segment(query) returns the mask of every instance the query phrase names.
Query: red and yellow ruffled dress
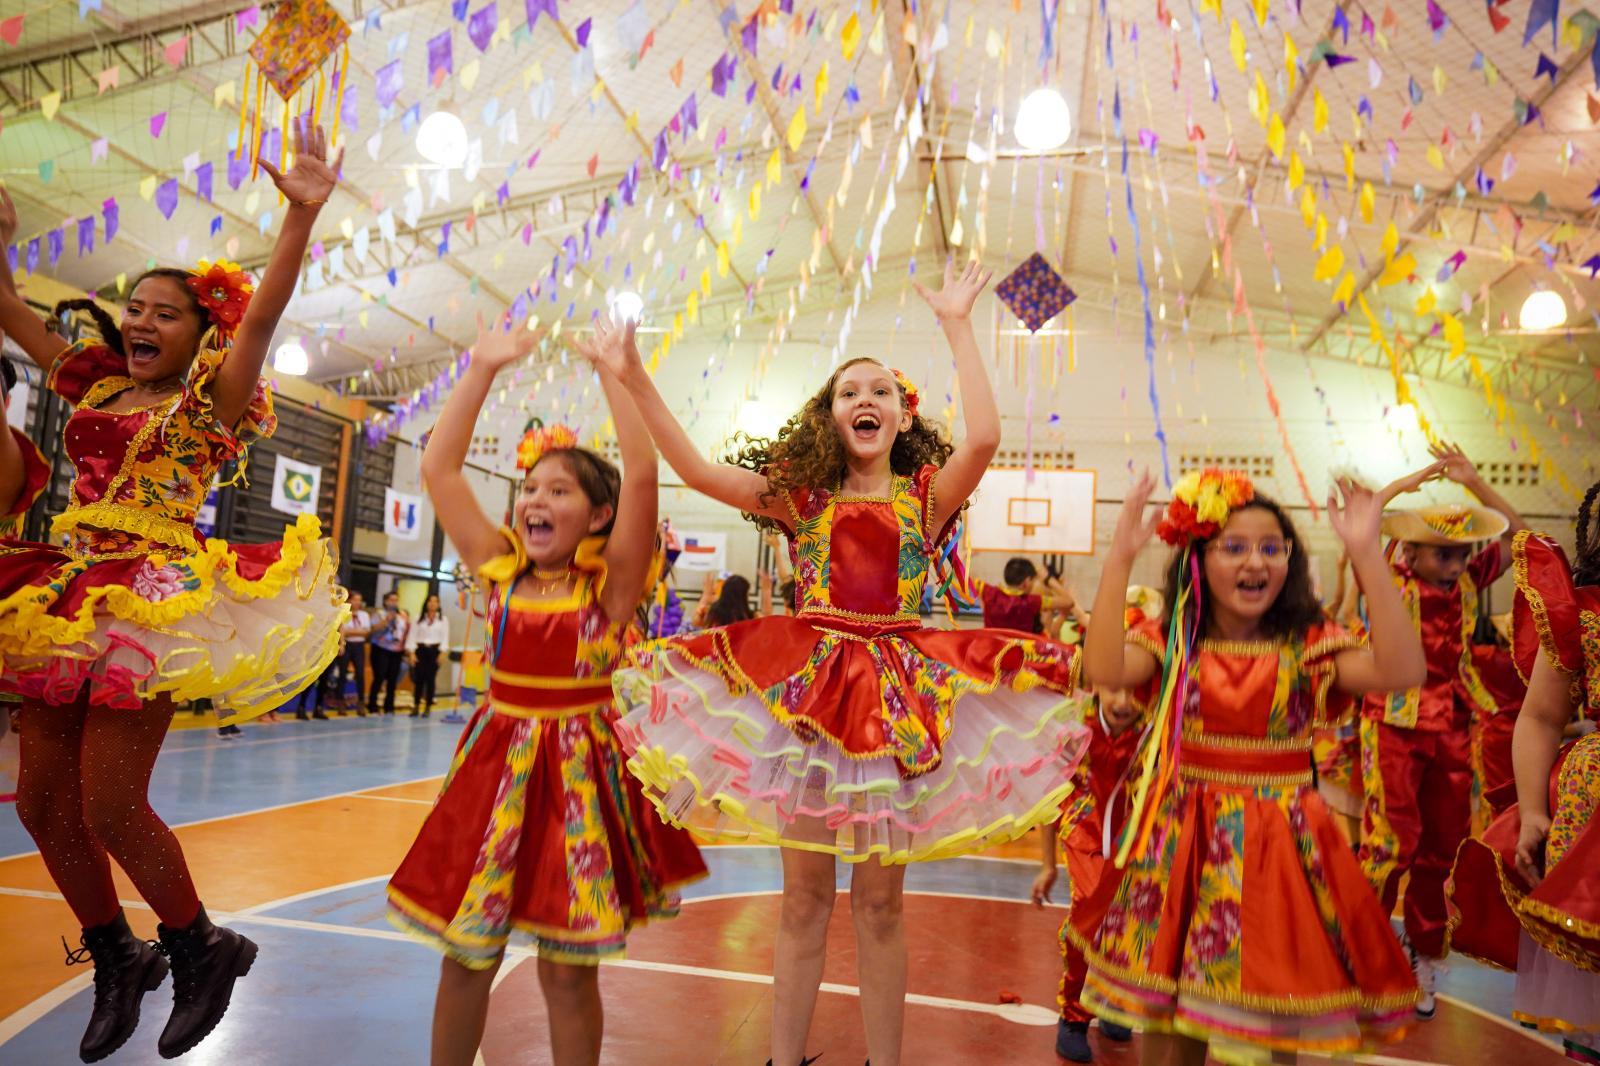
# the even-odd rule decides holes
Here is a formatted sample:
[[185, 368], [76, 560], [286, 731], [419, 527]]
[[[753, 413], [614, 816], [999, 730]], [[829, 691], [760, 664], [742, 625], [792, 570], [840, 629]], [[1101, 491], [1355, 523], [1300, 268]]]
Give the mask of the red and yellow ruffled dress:
[[912, 477], [895, 477], [891, 496], [869, 499], [809, 488], [783, 493], [796, 586], [797, 614], [767, 617], [643, 645], [616, 675], [616, 691], [625, 713], [619, 728], [632, 755], [629, 765], [665, 817], [718, 841], [773, 844], [889, 863], [941, 858], [980, 849], [1055, 818], [1089, 738], [1069, 699], [1079, 667], [1075, 651], [1029, 634], [1004, 630], [942, 630], [923, 627], [919, 608], [932, 559], [951, 531], [930, 529], [937, 469], [929, 464]]
[[487, 698], [468, 724], [434, 807], [388, 887], [389, 921], [471, 969], [492, 967], [515, 931], [532, 938], [540, 957], [567, 964], [593, 964], [622, 952], [630, 927], [678, 913], [677, 887], [706, 875], [698, 849], [685, 831], [663, 825], [623, 767], [624, 757], [613, 731], [612, 670], [623, 654], [624, 621], [607, 619], [598, 599], [606, 575], [594, 541], [579, 549], [575, 590], [564, 600], [541, 600], [515, 595], [516, 582], [529, 565], [519, 539], [505, 529], [512, 551], [481, 567], [480, 574], [491, 586], [490, 680]]
[[301, 516], [278, 543], [240, 545], [199, 535], [193, 521], [219, 468], [229, 459], [244, 463], [251, 440], [270, 435], [276, 426], [269, 392], [260, 384], [237, 426], [223, 425], [212, 411], [211, 388], [227, 351], [203, 347], [180, 394], [133, 412], [113, 413], [100, 408], [134, 385], [123, 358], [94, 336], [67, 349], [53, 366], [45, 384], [74, 407], [64, 431], [66, 451], [76, 469], [68, 507], [50, 527], [63, 546], [0, 538], [0, 688], [30, 702], [65, 704], [84, 694], [93, 705], [133, 710], [150, 698], [211, 699], [222, 721], [238, 721], [272, 710], [314, 680], [337, 653], [339, 627], [348, 614], [344, 591], [336, 582], [337, 558], [314, 516]]
[[[1532, 889], [1516, 870], [1514, 859], [1520, 831], [1519, 809], [1513, 805], [1492, 822], [1481, 838], [1463, 842], [1449, 884], [1452, 948], [1517, 973], [1512, 1012], [1517, 1020], [1568, 1036], [1589, 1050], [1600, 1048], [1600, 818], [1600, 733], [1590, 732], [1562, 749], [1549, 776], [1551, 827], [1545, 844], [1544, 879]], [[1516, 585], [1513, 622], [1513, 655], [1519, 671], [1528, 677], [1541, 653], [1557, 669], [1575, 676], [1573, 701], [1582, 716], [1600, 722], [1600, 586], [1576, 586], [1561, 547], [1552, 539], [1522, 531], [1513, 540], [1513, 569]]]
[[[1092, 938], [1069, 926], [1067, 936], [1087, 956], [1089, 972], [1083, 998], [1090, 1010], [1120, 1023], [1208, 1040], [1214, 1059], [1232, 1064], [1265, 1061], [1271, 1050], [1351, 1051], [1375, 1039], [1396, 1039], [1412, 1017], [1418, 993], [1409, 964], [1346, 839], [1312, 785], [1312, 730], [1351, 710], [1351, 701], [1332, 693], [1335, 654], [1357, 643], [1337, 625], [1314, 625], [1301, 640], [1249, 642], [1202, 641], [1192, 667], [1193, 686], [1184, 713], [1176, 779], [1158, 807], [1153, 834], [1129, 856], [1120, 887]], [[1128, 640], [1163, 659], [1166, 645], [1160, 624], [1148, 622], [1129, 631]]]

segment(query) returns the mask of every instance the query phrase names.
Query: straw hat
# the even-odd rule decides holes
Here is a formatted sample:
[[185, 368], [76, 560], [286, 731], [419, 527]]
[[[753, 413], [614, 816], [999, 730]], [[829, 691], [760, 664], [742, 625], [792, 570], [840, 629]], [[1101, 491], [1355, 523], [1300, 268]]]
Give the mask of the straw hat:
[[1160, 619], [1164, 606], [1164, 596], [1160, 591], [1145, 585], [1131, 585], [1127, 588], [1125, 601], [1126, 607], [1139, 610], [1146, 618]]
[[1509, 527], [1508, 519], [1497, 511], [1479, 506], [1452, 504], [1385, 511], [1381, 529], [1385, 536], [1404, 542], [1442, 546], [1467, 545], [1500, 537]]

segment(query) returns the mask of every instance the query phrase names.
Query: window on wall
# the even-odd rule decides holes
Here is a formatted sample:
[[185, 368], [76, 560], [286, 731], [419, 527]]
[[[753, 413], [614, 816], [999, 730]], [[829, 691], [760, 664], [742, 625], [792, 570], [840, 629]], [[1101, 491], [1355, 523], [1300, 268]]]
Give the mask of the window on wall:
[[385, 490], [393, 484], [396, 442], [392, 437], [375, 446], [368, 446], [363, 438], [357, 445], [352, 469], [356, 482], [355, 520], [357, 527], [382, 532], [385, 528], [384, 518]]
[[[1076, 457], [1073, 451], [1052, 450], [1036, 447], [1032, 453], [1032, 465], [1035, 469], [1052, 470], [1063, 470], [1074, 469]], [[992, 466], [1009, 468], [1026, 468], [1029, 464], [1029, 454], [1025, 448], [1003, 448], [997, 451], [991, 463]]]
[[1531, 487], [1540, 485], [1540, 466], [1535, 463], [1508, 461], [1487, 461], [1476, 464], [1486, 480], [1492, 485], [1507, 487]]
[[1200, 454], [1188, 453], [1179, 456], [1179, 476], [1211, 467], [1242, 471], [1255, 481], [1271, 479], [1274, 475], [1274, 456], [1270, 454], [1234, 454]]
[[274, 408], [280, 424], [272, 437], [256, 441], [251, 447], [247, 470], [248, 484], [235, 489], [233, 518], [224, 536], [244, 542], [278, 541], [294, 517], [271, 507], [274, 472], [278, 455], [321, 467], [317, 512], [327, 536], [333, 533], [332, 523], [339, 491], [338, 479], [339, 459], [345, 422], [279, 396], [274, 396]]

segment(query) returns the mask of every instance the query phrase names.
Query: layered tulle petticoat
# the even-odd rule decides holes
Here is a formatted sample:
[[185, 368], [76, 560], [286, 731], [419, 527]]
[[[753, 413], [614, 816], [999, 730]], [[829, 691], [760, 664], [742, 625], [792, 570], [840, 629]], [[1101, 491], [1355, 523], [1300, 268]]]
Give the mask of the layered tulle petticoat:
[[314, 516], [301, 515], [277, 543], [239, 545], [202, 537], [193, 529], [194, 515], [219, 467], [228, 459], [244, 463], [249, 442], [276, 428], [269, 394], [260, 386], [238, 425], [226, 426], [213, 415], [210, 391], [227, 352], [203, 350], [183, 390], [174, 399], [125, 413], [98, 409], [132, 386], [123, 358], [100, 343], [81, 342], [60, 357], [47, 380], [50, 388], [76, 406], [63, 437], [76, 471], [69, 507], [52, 523], [64, 546], [0, 539], [0, 688], [29, 701], [60, 705], [84, 697], [95, 705], [131, 709], [158, 697], [211, 700], [223, 721], [252, 717], [275, 708], [315, 679], [338, 652], [338, 629], [349, 613], [336, 580], [337, 556]]
[[697, 847], [685, 831], [662, 824], [625, 766], [612, 726], [611, 669], [622, 653], [624, 626], [607, 618], [598, 598], [606, 573], [596, 551], [580, 548], [571, 598], [542, 601], [513, 593], [527, 562], [519, 539], [504, 529], [511, 552], [486, 564], [479, 573], [492, 585], [489, 613], [494, 622], [488, 698], [464, 732], [439, 797], [388, 888], [390, 922], [470, 969], [492, 967], [515, 934], [531, 939], [541, 958], [565, 964], [593, 964], [622, 952], [630, 928], [678, 913], [677, 887], [706, 875]]
[[[1357, 643], [1335, 625], [1317, 625], [1301, 639], [1278, 642], [1203, 641], [1195, 659], [1172, 785], [1161, 797], [1150, 834], [1134, 843], [1105, 917], [1091, 933], [1069, 925], [1065, 934], [1089, 961], [1083, 1001], [1094, 1013], [1119, 1022], [1206, 1040], [1214, 1060], [1230, 1063], [1264, 1063], [1273, 1051], [1350, 1052], [1374, 1042], [1397, 1039], [1412, 1018], [1418, 992], [1409, 964], [1343, 833], [1313, 786], [1311, 730], [1335, 723], [1351, 704], [1332, 692], [1335, 656]], [[1160, 659], [1166, 651], [1159, 625], [1146, 624], [1128, 637]]]
[[944, 538], [929, 529], [936, 469], [928, 465], [912, 477], [897, 477], [891, 496], [864, 498], [813, 489], [785, 492], [797, 587], [798, 615], [761, 618], [701, 634], [646, 643], [614, 678], [622, 716], [618, 733], [631, 754], [629, 765], [665, 818], [719, 841], [764, 843], [832, 853], [851, 861], [907, 862], [963, 854], [1018, 835], [1055, 817], [1089, 738], [1071, 698], [1078, 664], [1074, 650], [1017, 631], [923, 629], [918, 611], [933, 552]]

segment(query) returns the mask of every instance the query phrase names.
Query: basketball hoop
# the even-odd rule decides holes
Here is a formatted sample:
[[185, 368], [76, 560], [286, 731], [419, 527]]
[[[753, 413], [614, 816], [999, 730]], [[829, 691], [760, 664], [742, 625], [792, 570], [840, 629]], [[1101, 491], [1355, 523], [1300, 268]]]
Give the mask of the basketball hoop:
[[1024, 537], [1033, 537], [1039, 528], [1050, 526], [1052, 521], [1052, 500], [1044, 498], [1012, 497], [1008, 499], [1007, 526], [1020, 528]]

